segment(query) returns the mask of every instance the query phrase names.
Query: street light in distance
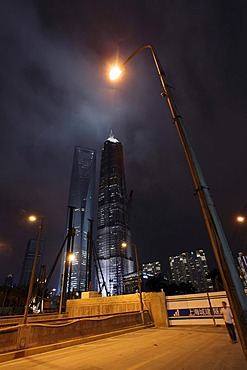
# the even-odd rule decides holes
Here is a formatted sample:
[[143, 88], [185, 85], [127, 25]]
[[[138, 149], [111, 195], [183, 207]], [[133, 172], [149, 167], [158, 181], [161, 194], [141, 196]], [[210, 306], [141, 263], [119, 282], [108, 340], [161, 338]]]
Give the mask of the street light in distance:
[[247, 220], [246, 219], [245, 217], [240, 215], [241, 216], [237, 216], [236, 220], [238, 221], [236, 222], [243, 223]]
[[31, 222], [36, 222], [39, 218], [41, 221], [38, 230], [38, 236], [36, 249], [33, 264], [31, 275], [26, 303], [24, 313], [23, 323], [25, 324], [27, 323], [27, 319], [29, 308], [31, 301], [32, 294], [34, 281], [36, 269], [37, 262], [40, 248], [42, 232], [43, 228], [44, 218], [43, 216], [38, 216], [32, 215], [27, 218]]

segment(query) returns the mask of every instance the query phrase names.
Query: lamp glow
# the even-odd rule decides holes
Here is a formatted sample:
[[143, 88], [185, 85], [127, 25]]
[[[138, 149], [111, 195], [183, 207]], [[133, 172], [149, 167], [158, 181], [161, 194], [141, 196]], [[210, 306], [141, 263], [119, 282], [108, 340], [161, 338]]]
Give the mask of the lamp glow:
[[37, 220], [37, 217], [33, 215], [32, 215], [28, 217], [29, 221], [33, 222]]
[[245, 222], [246, 218], [243, 216], [238, 216], [237, 219], [237, 221], [241, 223]]
[[70, 262], [71, 262], [75, 260], [75, 256], [72, 252], [70, 255], [69, 253], [68, 260]]
[[115, 80], [115, 79], [119, 78], [123, 71], [120, 67], [116, 65], [117, 66], [114, 66], [111, 70], [109, 74], [109, 76], [111, 80]]

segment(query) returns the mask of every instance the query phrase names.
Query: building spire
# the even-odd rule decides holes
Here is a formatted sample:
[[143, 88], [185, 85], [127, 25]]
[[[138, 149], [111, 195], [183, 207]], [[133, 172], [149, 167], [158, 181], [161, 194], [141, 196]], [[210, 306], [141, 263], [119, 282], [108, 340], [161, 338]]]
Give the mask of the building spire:
[[106, 140], [109, 141], [116, 143], [119, 142], [114, 136], [113, 131], [112, 133], [112, 128], [110, 131], [109, 138]]

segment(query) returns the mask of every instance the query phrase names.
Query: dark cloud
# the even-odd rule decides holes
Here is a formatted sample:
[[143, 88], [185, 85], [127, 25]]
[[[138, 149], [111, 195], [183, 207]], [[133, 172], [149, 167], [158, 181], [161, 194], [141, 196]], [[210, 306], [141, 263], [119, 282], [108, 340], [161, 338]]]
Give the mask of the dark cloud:
[[[0, 141], [1, 173], [0, 241], [12, 245], [14, 258], [1, 263], [1, 280], [11, 271], [17, 281], [28, 238], [36, 236], [37, 229], [24, 222], [24, 215], [34, 211], [45, 216], [46, 262], [49, 268], [63, 239], [69, 185], [74, 145], [96, 148], [99, 153], [111, 128], [124, 146], [127, 184], [133, 190], [132, 217], [132, 234], [139, 247], [142, 263], [159, 258], [166, 268], [168, 256], [185, 250], [206, 249], [211, 268], [215, 264], [199, 206], [182, 149], [165, 100], [160, 95], [162, 89], [149, 51], [145, 50], [128, 64], [128, 68], [119, 83], [111, 84], [107, 77], [108, 67], [118, 59], [125, 60], [130, 53], [143, 44], [152, 43], [166, 72], [194, 148], [213, 196], [227, 235], [230, 239], [235, 229], [233, 217], [246, 203], [247, 180], [245, 160], [247, 139], [245, 97], [247, 54], [246, 50], [247, 36], [246, 3], [240, 0], [233, 3], [209, 1], [128, 1], [122, 2], [108, 1], [22, 0], [3, 0], [1, 4], [0, 35], [1, 44], [0, 77], [1, 100], [0, 105], [1, 131]], [[233, 244], [233, 254], [241, 249], [241, 245]]]

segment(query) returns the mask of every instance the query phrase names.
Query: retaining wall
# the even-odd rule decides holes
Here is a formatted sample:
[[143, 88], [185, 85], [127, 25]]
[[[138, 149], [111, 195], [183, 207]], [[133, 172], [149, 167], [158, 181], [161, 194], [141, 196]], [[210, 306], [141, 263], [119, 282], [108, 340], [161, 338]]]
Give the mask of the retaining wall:
[[[68, 319], [67, 323], [51, 324], [31, 323], [24, 325], [19, 325], [10, 329], [1, 329], [0, 334], [0, 353], [4, 353], [12, 351], [21, 350], [67, 341], [78, 338], [102, 334], [128, 328], [142, 325], [141, 315], [138, 311], [134, 313], [129, 313], [116, 315], [108, 317], [96, 318], [86, 318]], [[147, 323], [151, 323], [151, 319], [148, 313], [145, 313], [145, 319]]]
[[[94, 296], [91, 298], [84, 298], [88, 296], [83, 294], [81, 299], [67, 300], [66, 311], [69, 317], [75, 317], [80, 316], [80, 317], [109, 314], [119, 314], [127, 312], [140, 311], [140, 297], [139, 292], [135, 294], [132, 294], [106, 297]], [[152, 317], [155, 326], [168, 326], [168, 319], [165, 302], [165, 296], [164, 292], [142, 293], [142, 297], [144, 309], [148, 311]]]

